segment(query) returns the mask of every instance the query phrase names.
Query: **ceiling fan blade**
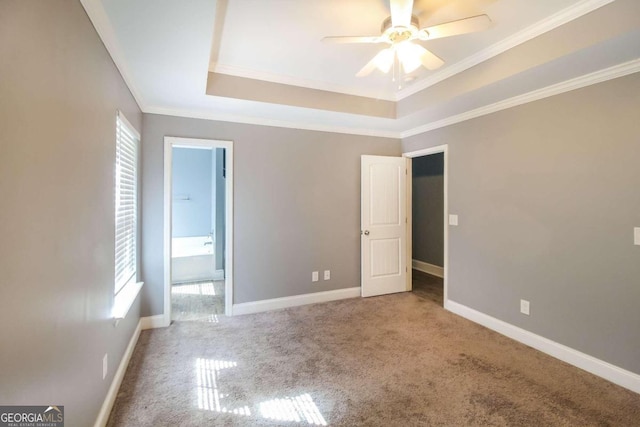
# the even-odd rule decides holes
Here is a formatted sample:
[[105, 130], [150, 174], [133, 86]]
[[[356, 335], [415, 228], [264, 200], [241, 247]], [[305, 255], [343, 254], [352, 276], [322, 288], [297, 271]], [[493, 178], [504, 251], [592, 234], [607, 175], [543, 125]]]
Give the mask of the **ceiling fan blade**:
[[369, 61], [361, 70], [356, 73], [356, 77], [363, 77], [367, 76], [373, 72], [375, 70], [376, 66], [375, 61], [375, 57]]
[[395, 52], [392, 48], [388, 48], [382, 50], [371, 59], [356, 75], [356, 77], [363, 77], [367, 76], [373, 72], [376, 68], [380, 69], [383, 73], [388, 73], [393, 63], [394, 56]]
[[449, 22], [425, 28], [419, 31], [418, 36], [421, 40], [429, 40], [446, 37], [475, 32], [485, 30], [490, 27], [492, 20], [486, 15], [479, 15], [477, 16]]
[[430, 70], [434, 70], [441, 67], [445, 63], [442, 59], [430, 51], [421, 46], [417, 45], [422, 49], [420, 58], [422, 65], [426, 68]]
[[390, 0], [390, 8], [391, 12], [392, 26], [397, 27], [409, 27], [411, 23], [412, 12], [413, 6], [413, 0]]
[[324, 37], [322, 40], [323, 42], [332, 43], [342, 44], [351, 43], [380, 43], [385, 41], [378, 36], [332, 36], [328, 37]]

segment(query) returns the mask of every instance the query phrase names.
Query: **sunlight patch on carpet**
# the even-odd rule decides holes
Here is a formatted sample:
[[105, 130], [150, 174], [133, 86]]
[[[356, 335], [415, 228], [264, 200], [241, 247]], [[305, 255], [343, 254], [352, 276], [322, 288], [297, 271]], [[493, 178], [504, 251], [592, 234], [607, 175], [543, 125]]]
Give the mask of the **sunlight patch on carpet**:
[[[196, 404], [199, 409], [221, 413], [226, 413], [244, 416], [251, 416], [252, 412], [247, 405], [231, 409], [224, 404], [224, 399], [230, 395], [221, 392], [219, 372], [226, 369], [238, 368], [237, 362], [202, 358], [197, 358], [195, 363], [197, 384], [197, 399]], [[260, 416], [264, 419], [291, 422], [305, 422], [311, 425], [327, 426], [327, 423], [309, 393], [305, 393], [297, 396], [271, 399], [260, 403], [253, 409], [258, 411]]]
[[193, 283], [181, 285], [172, 285], [171, 290], [171, 294], [190, 295], [203, 295], [214, 296], [216, 295], [214, 286], [214, 282], [205, 282], [201, 283]]
[[197, 358], [196, 363], [197, 391], [197, 405], [199, 409], [224, 413], [228, 413], [247, 416], [251, 415], [250, 409], [246, 405], [242, 407], [232, 409], [228, 409], [224, 404], [223, 400], [226, 396], [220, 392], [218, 382], [218, 372], [222, 370], [237, 367], [237, 362]]
[[258, 407], [263, 418], [281, 421], [292, 421], [297, 422], [306, 421], [308, 424], [326, 426], [327, 424], [316, 405], [313, 401], [310, 395], [306, 393], [298, 396], [274, 399], [260, 403]]

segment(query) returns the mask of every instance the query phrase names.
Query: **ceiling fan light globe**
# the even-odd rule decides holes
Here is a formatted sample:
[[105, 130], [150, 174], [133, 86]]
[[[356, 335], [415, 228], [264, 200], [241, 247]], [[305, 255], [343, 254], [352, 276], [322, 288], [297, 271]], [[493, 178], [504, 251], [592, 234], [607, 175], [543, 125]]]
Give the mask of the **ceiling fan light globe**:
[[409, 42], [399, 43], [396, 49], [399, 60], [402, 65], [403, 69], [405, 73], [410, 73], [416, 70], [422, 65], [421, 58], [423, 51], [421, 47], [413, 43]]

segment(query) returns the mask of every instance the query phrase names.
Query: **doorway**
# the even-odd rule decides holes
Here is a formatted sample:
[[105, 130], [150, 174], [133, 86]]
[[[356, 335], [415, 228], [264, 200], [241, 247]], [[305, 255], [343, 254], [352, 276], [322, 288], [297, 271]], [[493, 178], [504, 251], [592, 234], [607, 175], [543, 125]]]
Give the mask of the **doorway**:
[[164, 185], [165, 205], [164, 209], [165, 323], [187, 320], [217, 322], [219, 315], [232, 315], [232, 219], [232, 155], [232, 143], [228, 141], [165, 137], [165, 181]]
[[403, 156], [410, 158], [408, 191], [409, 213], [411, 220], [408, 229], [408, 239], [411, 249], [412, 291], [435, 302], [439, 305], [444, 306], [447, 300], [448, 226], [446, 221], [448, 208], [447, 185], [447, 145], [406, 153]]
[[[402, 157], [361, 155], [361, 295], [367, 297], [414, 290], [413, 272], [419, 279], [428, 279], [429, 283], [417, 283], [421, 286], [426, 285], [440, 289], [429, 289], [431, 299], [446, 307], [448, 303], [448, 236], [449, 230], [446, 221], [448, 209], [448, 163], [447, 144], [435, 147], [404, 153]], [[438, 172], [441, 189], [441, 200], [435, 207], [435, 216], [432, 221], [440, 223], [439, 229], [442, 236], [436, 250], [440, 254], [440, 258], [433, 262], [413, 262], [413, 198], [412, 194], [413, 180], [413, 159], [438, 154], [434, 159], [439, 162]], [[433, 268], [427, 269], [427, 263]]]

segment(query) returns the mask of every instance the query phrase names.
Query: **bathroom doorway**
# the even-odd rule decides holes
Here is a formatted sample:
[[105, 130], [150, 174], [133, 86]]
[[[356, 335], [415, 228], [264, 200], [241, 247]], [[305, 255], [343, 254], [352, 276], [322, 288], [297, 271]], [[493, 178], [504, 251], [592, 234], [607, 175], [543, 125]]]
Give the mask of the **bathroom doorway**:
[[166, 137], [165, 145], [165, 255], [165, 297], [165, 305], [170, 321], [196, 321], [217, 322], [220, 315], [230, 314], [231, 272], [227, 267], [230, 242], [229, 223], [231, 178], [227, 167], [231, 151], [229, 142]]

